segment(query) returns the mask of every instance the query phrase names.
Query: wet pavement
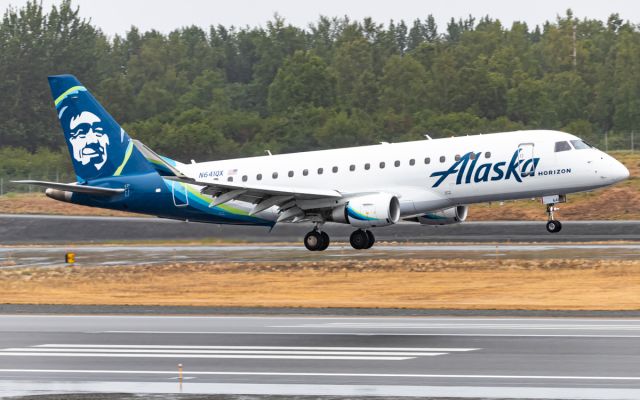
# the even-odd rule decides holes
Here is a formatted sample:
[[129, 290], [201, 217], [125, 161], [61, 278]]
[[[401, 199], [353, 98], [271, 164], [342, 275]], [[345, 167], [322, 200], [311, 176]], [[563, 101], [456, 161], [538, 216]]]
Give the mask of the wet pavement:
[[[304, 236], [313, 226], [309, 224], [278, 224], [273, 230], [263, 227], [190, 223], [154, 218], [84, 217], [74, 216], [18, 215], [0, 215], [0, 244], [9, 245], [40, 244], [65, 244], [118, 243], [130, 241], [157, 241], [168, 242], [198, 240], [210, 240], [226, 242], [262, 243], [267, 242], [290, 242], [301, 243]], [[434, 243], [466, 242], [470, 243], [487, 242], [543, 242], [547, 243], [621, 241], [640, 241], [640, 221], [563, 221], [562, 232], [553, 234], [546, 232], [544, 219], [537, 221], [502, 221], [472, 222], [443, 226], [425, 226], [413, 223], [401, 223], [386, 227], [377, 228], [373, 231], [379, 241]], [[347, 241], [354, 228], [343, 224], [326, 224], [323, 228], [328, 232], [333, 242]]]
[[158, 245], [154, 246], [103, 246], [97, 245], [79, 246], [16, 246], [0, 247], [0, 269], [23, 267], [48, 267], [65, 265], [65, 252], [75, 252], [76, 265], [97, 266], [140, 265], [175, 263], [230, 262], [254, 262], [315, 261], [347, 259], [351, 260], [370, 259], [400, 258], [413, 259], [454, 259], [458, 258], [485, 259], [498, 258], [521, 259], [610, 259], [614, 260], [635, 259], [640, 258], [640, 243], [620, 244], [476, 244], [426, 245], [422, 244], [410, 245], [377, 245], [372, 249], [364, 251], [353, 250], [347, 243], [336, 243], [324, 252], [310, 252], [300, 245], [279, 245], [275, 244], [255, 245], [177, 246]]

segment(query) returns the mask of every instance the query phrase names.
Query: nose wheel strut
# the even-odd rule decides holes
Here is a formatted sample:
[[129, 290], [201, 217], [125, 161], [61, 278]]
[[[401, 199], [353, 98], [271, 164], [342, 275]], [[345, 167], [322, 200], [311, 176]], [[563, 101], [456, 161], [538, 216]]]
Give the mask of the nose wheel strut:
[[554, 214], [555, 211], [558, 211], [558, 208], [555, 207], [555, 203], [551, 203], [546, 205], [547, 210], [546, 211], [548, 218], [547, 225], [546, 223], [546, 228], [549, 233], [558, 233], [562, 229], [562, 225], [560, 221], [555, 219]]

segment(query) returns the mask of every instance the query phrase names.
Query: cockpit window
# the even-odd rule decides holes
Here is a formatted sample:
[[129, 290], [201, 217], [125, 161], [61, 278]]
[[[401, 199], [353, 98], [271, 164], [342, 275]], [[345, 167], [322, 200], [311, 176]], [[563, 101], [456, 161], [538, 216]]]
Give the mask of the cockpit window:
[[576, 150], [587, 149], [592, 148], [592, 146], [585, 142], [581, 140], [571, 140], [571, 143]]
[[571, 147], [568, 142], [564, 141], [560, 141], [562, 142], [556, 142], [555, 145], [555, 152], [559, 152], [572, 150], [571, 149]]

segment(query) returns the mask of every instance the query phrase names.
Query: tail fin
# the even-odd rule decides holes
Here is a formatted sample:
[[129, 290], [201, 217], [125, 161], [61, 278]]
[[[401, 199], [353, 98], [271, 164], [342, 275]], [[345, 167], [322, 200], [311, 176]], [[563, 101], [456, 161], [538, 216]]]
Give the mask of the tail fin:
[[114, 176], [141, 174], [155, 171], [152, 167], [139, 152], [127, 134], [80, 82], [73, 75], [56, 75], [48, 78], [58, 117], [62, 127], [77, 177], [79, 182]]

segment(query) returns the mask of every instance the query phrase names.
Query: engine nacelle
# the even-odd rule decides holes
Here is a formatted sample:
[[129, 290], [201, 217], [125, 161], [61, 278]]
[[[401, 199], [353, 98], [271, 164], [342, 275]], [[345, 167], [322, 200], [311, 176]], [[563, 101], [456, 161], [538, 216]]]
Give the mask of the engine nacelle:
[[421, 216], [417, 217], [418, 223], [425, 225], [446, 225], [460, 223], [466, 220], [468, 213], [468, 206], [457, 206], [438, 211], [427, 213]]
[[331, 220], [335, 222], [347, 223], [355, 227], [363, 228], [385, 226], [394, 224], [398, 222], [400, 218], [400, 206], [398, 198], [392, 194], [384, 193], [377, 193], [353, 198], [343, 205], [332, 209]]

